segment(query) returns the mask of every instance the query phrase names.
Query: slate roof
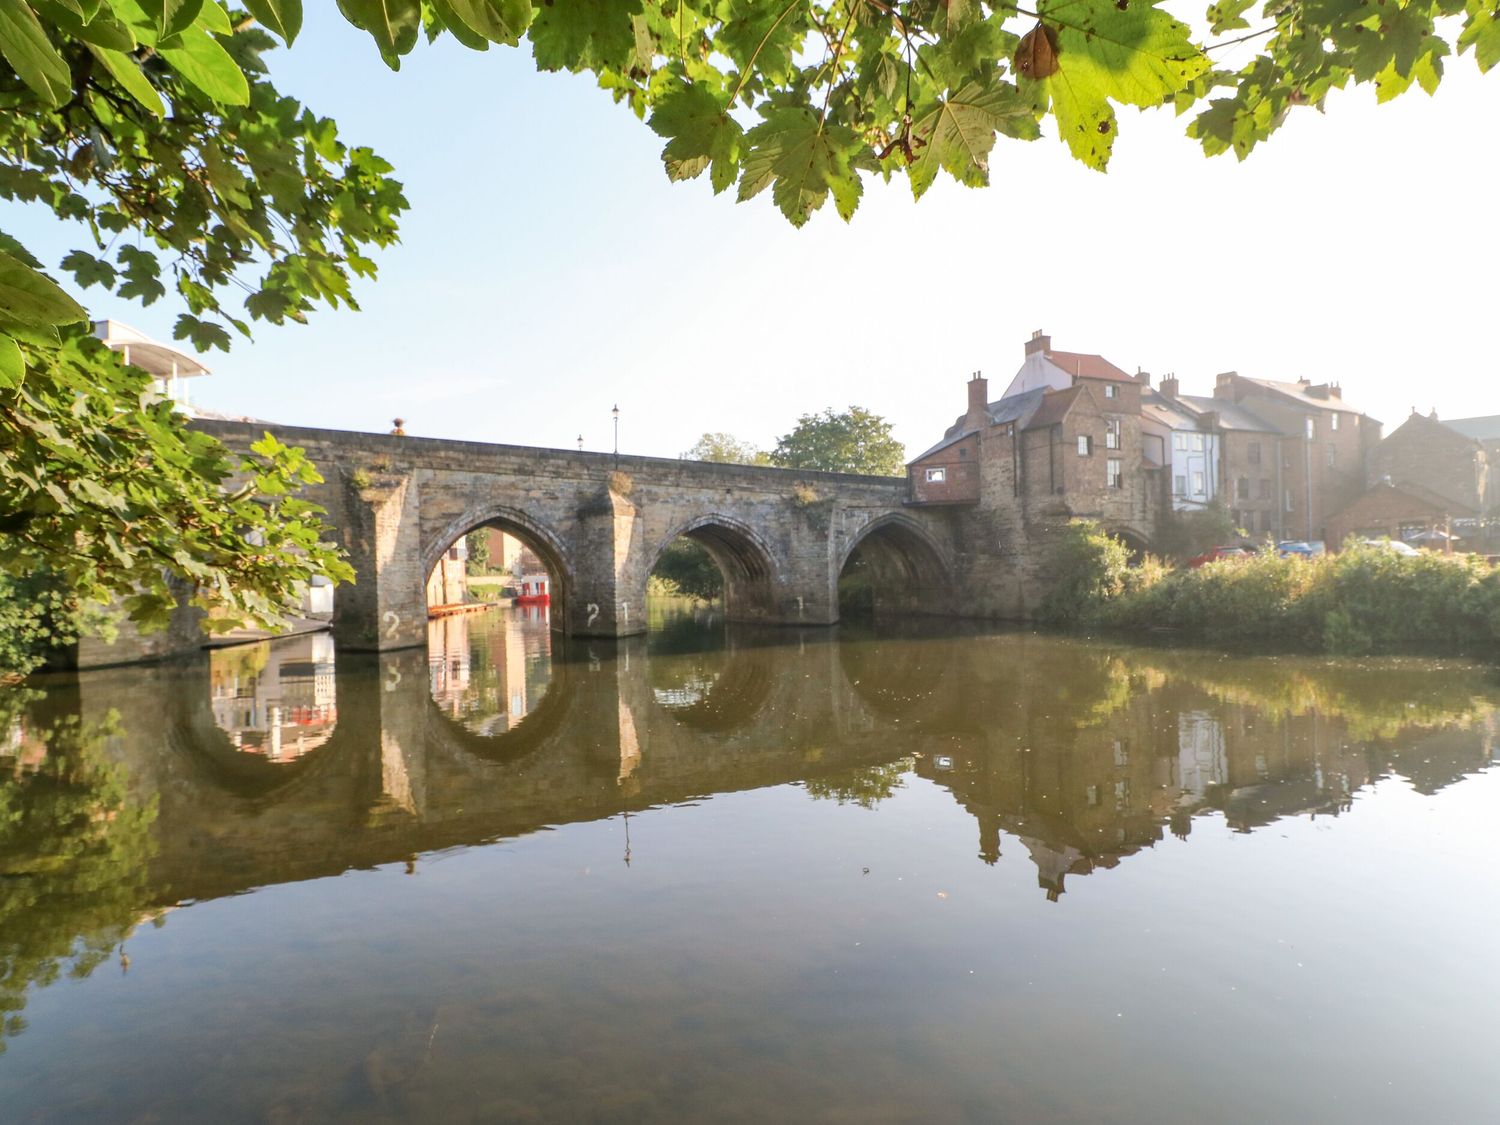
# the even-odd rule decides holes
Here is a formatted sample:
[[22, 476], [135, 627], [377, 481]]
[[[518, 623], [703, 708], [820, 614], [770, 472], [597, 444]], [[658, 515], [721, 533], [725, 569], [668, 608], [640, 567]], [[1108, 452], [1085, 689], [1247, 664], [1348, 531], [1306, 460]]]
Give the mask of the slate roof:
[[[1040, 404], [1046, 392], [1045, 387], [1024, 392], [987, 404], [986, 409], [990, 425], [1002, 424], [1008, 422], [1018, 422], [1024, 427], [1027, 421]], [[965, 428], [966, 415], [961, 415], [945, 433], [943, 439], [914, 458], [909, 463], [919, 461], [952, 445], [976, 430]]]
[[1024, 429], [1040, 429], [1061, 422], [1082, 388], [1075, 386], [1071, 388], [1046, 394], [1038, 408], [1024, 424]]
[[1312, 393], [1315, 387], [1326, 388], [1327, 384], [1313, 384], [1302, 382], [1287, 382], [1239, 376], [1244, 381], [1268, 390], [1292, 401], [1303, 408], [1323, 411], [1332, 410], [1359, 414], [1364, 412], [1347, 403], [1337, 395], [1331, 394], [1321, 395]]
[[1270, 433], [1281, 433], [1278, 427], [1266, 422], [1244, 406], [1227, 400], [1206, 396], [1183, 396], [1178, 399], [1195, 412], [1201, 413], [1212, 411], [1218, 414], [1220, 428], [1225, 430]]
[[1493, 415], [1449, 420], [1443, 420], [1442, 424], [1470, 439], [1483, 441], [1500, 440], [1500, 415]]

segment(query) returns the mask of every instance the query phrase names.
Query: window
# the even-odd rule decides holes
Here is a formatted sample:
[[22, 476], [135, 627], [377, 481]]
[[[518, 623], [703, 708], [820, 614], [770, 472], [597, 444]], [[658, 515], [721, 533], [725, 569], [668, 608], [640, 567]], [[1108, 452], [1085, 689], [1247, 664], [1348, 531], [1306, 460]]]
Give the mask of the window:
[[1305, 419], [1305, 435], [1307, 439], [1311, 440], [1316, 437], [1316, 422], [1314, 418], [1309, 417]]
[[1336, 446], [1329, 444], [1326, 451], [1326, 463], [1329, 468], [1336, 468], [1337, 457]]
[[1247, 447], [1247, 457], [1248, 463], [1257, 465], [1261, 463], [1261, 447], [1259, 442], [1250, 442]]
[[1121, 449], [1121, 422], [1117, 419], [1106, 419], [1106, 449]]
[[455, 545], [449, 549], [448, 558], [455, 561], [462, 558], [460, 546]]
[[927, 468], [925, 475], [926, 482], [939, 483], [946, 481], [946, 468]]
[[1105, 397], [1111, 399], [1119, 397], [1119, 387], [1112, 383], [1106, 383], [1104, 390]]
[[1202, 497], [1205, 493], [1205, 476], [1202, 470], [1197, 470], [1192, 473], [1193, 479], [1193, 495]]
[[1090, 456], [1092, 451], [1092, 438], [1088, 435], [1078, 435], [1077, 440], [1077, 450], [1078, 456], [1085, 457]]
[[1186, 494], [1186, 476], [1180, 474], [1174, 476], [1173, 494], [1177, 496], [1181, 496]]
[[1263, 501], [1269, 501], [1273, 500], [1272, 484], [1271, 480], [1267, 478], [1263, 478], [1258, 481], [1259, 491], [1259, 499]]
[[1249, 479], [1246, 477], [1238, 477], [1236, 484], [1236, 500], [1250, 500], [1250, 492]]
[[1247, 533], [1252, 533], [1257, 530], [1256, 524], [1258, 513], [1254, 510], [1249, 510], [1244, 513], [1244, 517], [1243, 521], [1237, 521], [1237, 526], [1242, 526]]
[[1205, 436], [1201, 433], [1193, 433], [1191, 436], [1191, 450], [1194, 452], [1203, 452], [1205, 448]]
[[1333, 412], [1330, 417], [1330, 427], [1332, 431], [1338, 431], [1339, 427], [1340, 416], [1338, 412]]
[[959, 451], [959, 455], [960, 459], [965, 459], [967, 455], [967, 448], [960, 447]]
[[1174, 451], [1187, 451], [1188, 447], [1188, 434], [1174, 431], [1173, 438], [1173, 445]]
[[1291, 490], [1287, 488], [1284, 495], [1284, 510], [1289, 513], [1293, 511], [1293, 494]]
[[1122, 460], [1110, 457], [1107, 461], [1107, 469], [1106, 486], [1111, 489], [1119, 489], [1123, 487]]

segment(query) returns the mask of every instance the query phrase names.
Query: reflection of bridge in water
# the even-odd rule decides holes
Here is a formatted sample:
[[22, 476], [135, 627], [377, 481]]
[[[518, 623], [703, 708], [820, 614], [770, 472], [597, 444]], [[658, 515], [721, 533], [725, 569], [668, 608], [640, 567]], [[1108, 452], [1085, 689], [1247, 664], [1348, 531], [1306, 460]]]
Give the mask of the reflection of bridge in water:
[[[223, 707], [226, 653], [195, 665], [93, 672], [80, 681], [84, 713], [119, 707], [124, 731], [113, 746], [139, 799], [160, 801], [150, 879], [154, 903], [214, 897], [269, 883], [299, 880], [731, 791], [802, 782], [816, 795], [867, 801], [880, 767], [910, 758], [918, 777], [945, 789], [977, 819], [977, 853], [987, 862], [1026, 857], [1050, 895], [1062, 892], [1065, 878], [1111, 866], [1208, 813], [1245, 832], [1287, 815], [1339, 813], [1360, 788], [1394, 772], [1429, 792], [1487, 765], [1493, 756], [1492, 687], [1477, 669], [1402, 666], [1386, 672], [1284, 660], [1203, 662], [1192, 654], [1127, 650], [1017, 634], [884, 637], [720, 630], [704, 648], [701, 629], [618, 642], [568, 640], [509, 624], [500, 614], [465, 619], [442, 637], [443, 650], [340, 656], [334, 679], [337, 724], [300, 757], [251, 753], [246, 725]], [[292, 650], [276, 667], [306, 662]]]

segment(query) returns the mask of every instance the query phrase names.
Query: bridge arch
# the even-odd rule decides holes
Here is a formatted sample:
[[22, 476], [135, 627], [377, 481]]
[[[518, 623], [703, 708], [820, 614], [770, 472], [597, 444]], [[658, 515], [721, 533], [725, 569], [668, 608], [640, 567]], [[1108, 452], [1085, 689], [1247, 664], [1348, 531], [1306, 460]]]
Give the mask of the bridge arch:
[[860, 529], [839, 558], [840, 601], [847, 605], [851, 586], [858, 605], [863, 604], [866, 608], [902, 612], [943, 612], [948, 606], [953, 587], [953, 568], [942, 546], [921, 522], [900, 511], [877, 517]]
[[551, 576], [551, 620], [554, 628], [564, 629], [567, 621], [567, 600], [575, 586], [576, 576], [562, 541], [551, 529], [518, 509], [506, 505], [488, 504], [472, 508], [450, 521], [422, 546], [421, 580], [425, 583], [445, 552], [463, 536], [482, 527], [494, 527], [512, 534], [535, 552]]
[[1149, 536], [1134, 528], [1127, 525], [1112, 525], [1104, 528], [1107, 534], [1119, 541], [1130, 551], [1132, 565], [1139, 563], [1147, 553], [1153, 553], [1153, 545]]
[[687, 538], [703, 546], [724, 576], [725, 616], [730, 619], [753, 620], [772, 616], [775, 610], [774, 593], [780, 577], [774, 552], [761, 535], [747, 523], [717, 511], [694, 517], [680, 524], [655, 546], [648, 571], [653, 570], [669, 546], [679, 538]]

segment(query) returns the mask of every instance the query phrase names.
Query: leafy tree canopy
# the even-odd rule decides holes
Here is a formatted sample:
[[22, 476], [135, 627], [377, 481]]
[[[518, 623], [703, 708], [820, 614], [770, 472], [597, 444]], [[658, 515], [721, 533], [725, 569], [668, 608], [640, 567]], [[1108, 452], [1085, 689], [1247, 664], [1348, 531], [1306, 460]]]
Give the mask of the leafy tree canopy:
[[895, 476], [903, 472], [905, 460], [904, 446], [891, 435], [891, 425], [884, 418], [860, 407], [851, 406], [847, 411], [836, 413], [831, 407], [818, 414], [802, 415], [792, 432], [779, 438], [770, 463], [785, 468]]
[[703, 434], [693, 447], [681, 454], [684, 459], [711, 462], [756, 465], [766, 465], [770, 463], [768, 454], [756, 448], [753, 444], [741, 441], [728, 433], [714, 432]]

